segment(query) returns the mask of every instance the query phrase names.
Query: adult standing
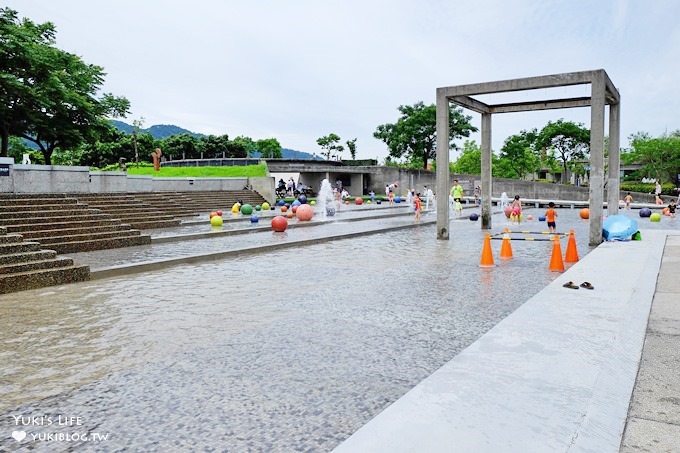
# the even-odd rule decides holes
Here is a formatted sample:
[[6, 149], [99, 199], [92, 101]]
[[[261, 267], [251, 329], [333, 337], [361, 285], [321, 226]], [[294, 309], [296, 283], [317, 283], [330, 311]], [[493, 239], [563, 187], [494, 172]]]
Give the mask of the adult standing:
[[453, 183], [450, 193], [452, 200], [453, 203], [458, 202], [458, 203], [462, 203], [463, 192], [463, 188], [462, 187], [458, 182], [458, 180], [454, 180]]
[[426, 200], [426, 205], [425, 209], [428, 210], [430, 209], [430, 204], [431, 202], [434, 207], [434, 194], [431, 188], [426, 186], [425, 194]]
[[662, 189], [661, 185], [658, 179], [655, 182], [655, 194], [658, 198], [660, 196]]

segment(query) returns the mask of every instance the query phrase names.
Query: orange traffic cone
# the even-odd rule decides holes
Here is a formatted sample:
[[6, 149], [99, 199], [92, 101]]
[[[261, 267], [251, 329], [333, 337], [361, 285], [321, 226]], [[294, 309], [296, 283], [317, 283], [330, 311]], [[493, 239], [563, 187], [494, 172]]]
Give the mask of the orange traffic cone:
[[579, 261], [579, 259], [574, 233], [574, 229], [570, 230], [568, 242], [564, 261], [568, 263], [574, 263]]
[[562, 255], [559, 237], [555, 236], [553, 241], [554, 243], [549, 268], [550, 271], [564, 272], [565, 269], [564, 264], [562, 259]]
[[502, 244], [500, 252], [500, 258], [503, 259], [510, 259], [513, 257], [512, 253], [511, 240], [509, 235], [505, 234], [502, 240]]
[[489, 233], [486, 233], [483, 245], [483, 248], [480, 263], [480, 267], [493, 267], [495, 266], [492, 254], [490, 237]]

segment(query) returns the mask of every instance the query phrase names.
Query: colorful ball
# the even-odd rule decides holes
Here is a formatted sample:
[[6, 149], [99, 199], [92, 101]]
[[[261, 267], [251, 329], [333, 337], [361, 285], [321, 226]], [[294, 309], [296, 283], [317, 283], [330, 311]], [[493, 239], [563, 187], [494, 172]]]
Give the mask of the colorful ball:
[[217, 210], [216, 213], [218, 216], [222, 216], [223, 212], [222, 210]]
[[261, 207], [262, 207], [263, 210], [269, 210], [270, 208], [270, 204], [268, 202], [264, 202]]
[[259, 221], [259, 217], [257, 215], [253, 214], [250, 218], [251, 223], [258, 223]]
[[401, 203], [401, 201], [402, 201], [400, 196], [396, 196], [394, 199], [394, 202], [397, 203]]
[[296, 213], [298, 209], [301, 205], [293, 205], [291, 209], [293, 213]]
[[472, 221], [477, 221], [479, 219], [479, 215], [476, 213], [472, 213], [471, 215], [470, 213], [469, 220]]
[[376, 200], [376, 204], [379, 204], [377, 205], [381, 204], [381, 200]]
[[262, 206], [260, 205], [256, 205], [255, 208], [256, 211], [258, 211], [262, 210]]
[[275, 210], [275, 206], [271, 206], [270, 209], [270, 210], [274, 211]]
[[302, 203], [298, 200], [300, 199], [296, 199], [296, 200], [292, 202], [291, 206], [300, 206]]
[[210, 224], [213, 226], [220, 226], [223, 224], [223, 220], [221, 216], [216, 216], [218, 215], [214, 216], [210, 219]]
[[285, 217], [288, 218], [293, 218], [293, 213], [292, 211], [288, 211], [287, 213], [286, 211]]
[[356, 197], [355, 200], [355, 204], [358, 205], [362, 205], [363, 203], [363, 198], [359, 197]]
[[280, 206], [284, 206], [285, 204], [285, 200], [281, 199], [276, 203]]
[[511, 215], [513, 210], [511, 206], [508, 206], [504, 208], [504, 213], [507, 218], [510, 218]]
[[243, 204], [245, 205], [241, 206], [240, 212], [245, 215], [251, 215], [253, 211], [253, 209], [252, 205], [248, 204]]
[[317, 205], [316, 204], [316, 201], [314, 200], [313, 200], [309, 203], [313, 206]]
[[529, 214], [528, 216], [527, 214], [527, 220], [533, 220], [533, 215]]
[[371, 204], [371, 200], [367, 200], [366, 202], [367, 204]]
[[649, 218], [651, 222], [660, 222], [661, 218], [661, 214], [657, 212], [655, 212], [651, 214]]
[[297, 208], [296, 217], [297, 215], [298, 220], [303, 221], [308, 221], [312, 218], [314, 213], [314, 209], [308, 204], [303, 204]]
[[299, 200], [301, 204], [303, 204], [307, 203], [307, 197], [303, 194], [298, 197], [298, 201]]
[[350, 204], [349, 200], [346, 200], [345, 203], [345, 205], [349, 205]]
[[651, 209], [647, 208], [641, 208], [639, 212], [639, 216], [643, 218], [648, 217], [650, 217], [652, 213]]
[[581, 219], [589, 219], [590, 211], [589, 213], [589, 208], [582, 208], [579, 213]]
[[326, 210], [326, 214], [329, 218], [330, 217], [334, 216], [336, 212], [335, 208], [329, 207], [327, 207]]
[[281, 207], [281, 212], [284, 213], [288, 211], [288, 207], [284, 205], [282, 206]]
[[212, 218], [218, 215], [217, 212], [212, 212], [209, 214], [209, 218]]
[[538, 217], [538, 220], [542, 222], [545, 221], [546, 221], [546, 216], [542, 215]]
[[281, 216], [277, 216], [272, 219], [271, 224], [272, 227], [275, 232], [281, 232], [285, 231], [288, 225], [288, 223], [285, 217]]

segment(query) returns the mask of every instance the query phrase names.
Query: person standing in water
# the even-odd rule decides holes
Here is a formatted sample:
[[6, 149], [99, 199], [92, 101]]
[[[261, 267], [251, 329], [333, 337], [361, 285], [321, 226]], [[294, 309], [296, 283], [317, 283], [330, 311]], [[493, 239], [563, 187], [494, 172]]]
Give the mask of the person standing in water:
[[521, 225], [522, 210], [522, 206], [519, 195], [515, 195], [514, 199], [511, 205], [510, 204], [511, 210], [511, 216], [510, 214], [511, 222], [515, 218], [519, 226], [520, 223]]

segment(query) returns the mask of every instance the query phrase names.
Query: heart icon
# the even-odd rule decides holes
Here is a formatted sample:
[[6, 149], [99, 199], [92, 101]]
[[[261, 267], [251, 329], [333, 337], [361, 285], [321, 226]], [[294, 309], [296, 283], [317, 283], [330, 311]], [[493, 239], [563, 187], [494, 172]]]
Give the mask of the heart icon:
[[12, 436], [17, 442], [21, 442], [26, 436], [26, 432], [24, 431], [14, 431], [12, 432]]

